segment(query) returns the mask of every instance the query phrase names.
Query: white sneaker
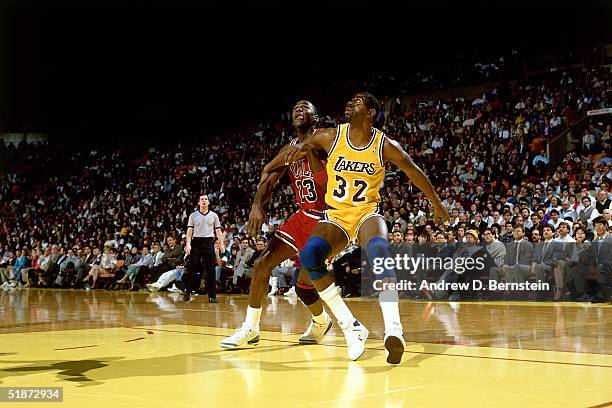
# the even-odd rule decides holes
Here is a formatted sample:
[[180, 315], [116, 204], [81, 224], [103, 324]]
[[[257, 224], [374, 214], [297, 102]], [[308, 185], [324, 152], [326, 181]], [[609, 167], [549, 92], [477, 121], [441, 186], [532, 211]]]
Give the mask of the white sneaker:
[[295, 287], [291, 287], [284, 295], [286, 297], [297, 297], [296, 290], [295, 292]]
[[251, 330], [244, 322], [243, 325], [234, 332], [231, 336], [224, 339], [220, 342], [220, 347], [226, 349], [233, 349], [238, 348], [244, 345], [254, 346], [259, 343], [259, 331]]
[[168, 288], [168, 292], [175, 293], [180, 293], [181, 291], [177, 288], [175, 284], [173, 284], [172, 287]]
[[365, 346], [369, 333], [368, 329], [364, 326], [356, 319], [352, 326], [348, 329], [343, 331], [347, 343], [348, 349], [348, 355], [351, 360], [357, 360], [365, 351]]
[[308, 328], [305, 332], [303, 336], [299, 338], [299, 344], [317, 344], [321, 342], [327, 333], [331, 328], [333, 324], [333, 321], [329, 315], [326, 315], [327, 321], [323, 324], [316, 323], [314, 320], [311, 320], [310, 326]]
[[9, 288], [13, 288], [16, 287], [16, 283], [15, 281], [11, 281], [8, 286]]
[[160, 290], [160, 287], [154, 283], [150, 283], [146, 285], [147, 289], [151, 292], [156, 292]]
[[392, 364], [399, 364], [403, 356], [404, 351], [405, 347], [405, 342], [401, 331], [385, 333], [384, 342], [386, 353], [386, 359], [387, 363]]

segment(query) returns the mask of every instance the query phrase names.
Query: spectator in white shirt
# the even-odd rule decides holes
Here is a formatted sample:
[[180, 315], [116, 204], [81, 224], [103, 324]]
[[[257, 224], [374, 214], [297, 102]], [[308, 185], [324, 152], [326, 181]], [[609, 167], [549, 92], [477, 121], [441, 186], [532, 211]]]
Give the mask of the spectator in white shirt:
[[572, 222], [576, 220], [578, 216], [576, 212], [573, 208], [571, 208], [569, 201], [565, 200], [561, 202], [561, 209], [559, 212], [560, 218], [564, 220], [569, 217], [572, 219]]
[[554, 209], [550, 211], [551, 218], [548, 222], [548, 224], [553, 226], [556, 230], [559, 226], [564, 220], [560, 218], [560, 214], [558, 210]]
[[558, 227], [557, 229], [558, 237], [554, 239], [555, 241], [565, 243], [572, 242], [576, 242], [576, 240], [570, 236], [570, 228], [567, 222], [561, 222]]

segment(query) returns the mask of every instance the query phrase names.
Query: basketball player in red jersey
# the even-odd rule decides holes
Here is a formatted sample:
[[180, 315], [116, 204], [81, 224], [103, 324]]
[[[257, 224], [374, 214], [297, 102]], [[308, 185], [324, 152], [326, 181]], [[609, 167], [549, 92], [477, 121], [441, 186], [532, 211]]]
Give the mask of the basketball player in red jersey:
[[[314, 125], [318, 119], [316, 109], [312, 103], [303, 100], [296, 103], [291, 114], [297, 135], [263, 170], [249, 218], [247, 232], [252, 236], [260, 235], [262, 225], [266, 218], [263, 206], [269, 199], [273, 188], [284, 173], [288, 170], [299, 208], [275, 234], [260, 257], [255, 261], [249, 296], [249, 304], [245, 321], [232, 336], [224, 339], [220, 344], [221, 348], [232, 349], [247, 345], [255, 345], [259, 343], [259, 327], [262, 300], [266, 294], [272, 269], [301, 250], [320, 218], [325, 207], [325, 196], [327, 177], [324, 163], [317, 156], [316, 151], [310, 151], [304, 159], [297, 161], [289, 166], [283, 166], [286, 148], [304, 141], [315, 132]], [[319, 343], [332, 326], [332, 320], [322, 307], [322, 302], [306, 274], [301, 274], [296, 287], [296, 294], [309, 309], [313, 316], [310, 326], [299, 340], [301, 344], [312, 344]]]

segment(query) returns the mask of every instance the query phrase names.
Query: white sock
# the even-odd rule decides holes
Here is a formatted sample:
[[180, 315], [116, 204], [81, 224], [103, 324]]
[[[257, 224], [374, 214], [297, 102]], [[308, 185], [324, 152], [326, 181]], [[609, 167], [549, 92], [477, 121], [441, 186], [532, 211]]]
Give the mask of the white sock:
[[319, 293], [320, 298], [326, 303], [336, 318], [342, 330], [348, 330], [354, 322], [356, 320], [347, 306], [339, 294], [334, 283], [331, 283], [329, 287]]
[[257, 331], [259, 331], [259, 327], [260, 319], [262, 308], [254, 308], [250, 306], [248, 306], [246, 315], [245, 322], [250, 329]]
[[312, 319], [315, 323], [320, 324], [322, 325], [327, 323], [328, 317], [328, 315], [324, 308], [322, 312], [320, 315], [316, 316], [313, 315]]
[[385, 333], [394, 332], [402, 332], [402, 326], [399, 311], [399, 297], [397, 291], [393, 290], [386, 290], [379, 293], [379, 301], [384, 321]]

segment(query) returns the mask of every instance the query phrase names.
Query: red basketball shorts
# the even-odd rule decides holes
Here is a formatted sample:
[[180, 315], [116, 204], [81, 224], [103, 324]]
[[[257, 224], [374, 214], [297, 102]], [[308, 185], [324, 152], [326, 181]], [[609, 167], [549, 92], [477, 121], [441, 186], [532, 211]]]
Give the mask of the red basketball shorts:
[[308, 238], [320, 219], [320, 215], [317, 215], [311, 211], [307, 212], [303, 210], [299, 210], [288, 219], [286, 223], [279, 228], [275, 233], [276, 237], [294, 249], [297, 253], [304, 247]]

